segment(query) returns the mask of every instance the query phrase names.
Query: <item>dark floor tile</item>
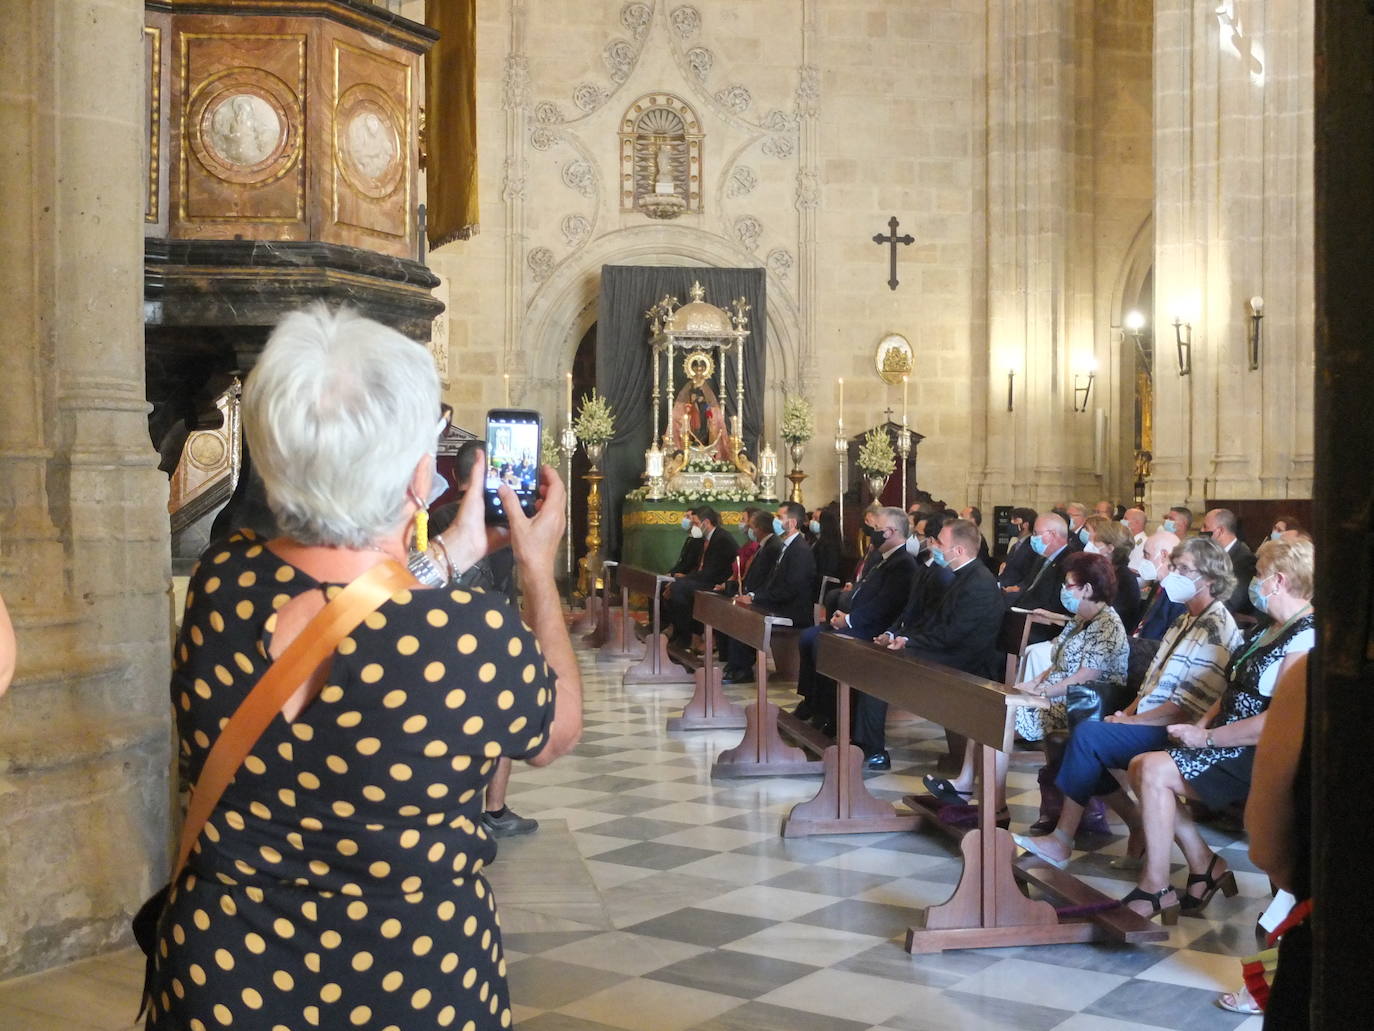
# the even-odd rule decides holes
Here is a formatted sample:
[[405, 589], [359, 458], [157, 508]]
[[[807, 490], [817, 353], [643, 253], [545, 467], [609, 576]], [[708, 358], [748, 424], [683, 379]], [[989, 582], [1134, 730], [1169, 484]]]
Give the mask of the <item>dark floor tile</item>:
[[921, 924], [921, 914], [916, 910], [849, 898], [805, 915], [793, 918], [793, 922], [870, 935], [892, 938], [905, 934], [908, 927]]
[[801, 838], [788, 839], [779, 837], [767, 839], [733, 850], [736, 853], [803, 863], [815, 863], [853, 850], [858, 845], [848, 844], [838, 844]]
[[[664, 804], [664, 800], [651, 798], [646, 796], [630, 794], [608, 794], [602, 799], [581, 804], [578, 808], [615, 815], [634, 815], [652, 808], [657, 808]], [[585, 826], [585, 830], [593, 829]]]
[[777, 921], [742, 915], [689, 907], [624, 928], [628, 932], [642, 934], [690, 944], [716, 948], [774, 925]]
[[1216, 992], [1143, 980], [1132, 980], [1124, 983], [1093, 1002], [1084, 1012], [1091, 1014], [1182, 1031], [1215, 1031], [1233, 1028], [1248, 1018], [1243, 1015], [1231, 1013], [1215, 1005]]
[[969, 976], [979, 972], [996, 961], [986, 956], [986, 950], [962, 950], [926, 955], [912, 955], [896, 943], [888, 942], [865, 951], [833, 965], [834, 969], [885, 977], [899, 981], [939, 988], [948, 988]]
[[[640, 842], [626, 847], [599, 854], [593, 857], [597, 861], [658, 870], [669, 870], [700, 859], [704, 859], [717, 854], [713, 851], [655, 842]], [[589, 833], [596, 833], [596, 827], [589, 828]]]
[[691, 829], [692, 825], [679, 822], [645, 818], [636, 816], [626, 816], [618, 819], [585, 827], [582, 829], [593, 834], [627, 838], [638, 841], [647, 841], [685, 830]]
[[575, 747], [571, 754], [578, 756], [597, 758], [620, 753], [624, 749], [614, 746], [605, 746], [582, 742]]
[[[756, 1002], [750, 1002], [701, 1024], [696, 1025], [689, 1031], [866, 1031], [869, 1025], [865, 1022], [846, 1021], [789, 1008]], [[521, 1024], [521, 1031], [547, 1031], [542, 1028], [533, 1028], [530, 1023]]]
[[627, 979], [627, 975], [572, 964], [537, 956], [532, 956], [509, 967], [508, 976], [511, 1002], [538, 1009], [554, 1009], [579, 1000]]
[[643, 976], [651, 979], [747, 999], [755, 998], [815, 971], [815, 966], [750, 954], [716, 950], [669, 965]]
[[882, 838], [870, 841], [868, 847], [926, 855], [954, 857], [959, 855], [957, 844], [943, 833], [932, 829], [928, 831], [921, 830], [897, 832]]
[[[730, 829], [760, 832], [776, 832], [779, 827], [780, 818], [776, 814], [769, 812], [756, 811], [738, 814], [716, 822], [709, 826]], [[714, 795], [706, 801], [713, 805], [726, 804], [720, 802], [718, 796]]]
[[1135, 946], [1095, 942], [1094, 943], [1014, 947], [979, 950], [990, 959], [998, 960], [1012, 958], [1077, 969], [1132, 977], [1173, 954], [1176, 950], [1166, 947], [1144, 944]]
[[605, 774], [578, 780], [570, 780], [561, 785], [567, 787], [574, 787], [581, 790], [611, 793], [617, 793], [644, 786], [644, 779], [617, 776], [612, 774]]
[[786, 873], [762, 882], [764, 886], [829, 895], [839, 898], [848, 898], [895, 879], [894, 877], [824, 866], [809, 866]]
[[1243, 922], [1229, 921], [1189, 943], [1188, 948], [1192, 950], [1236, 957], [1243, 957], [1254, 953], [1265, 947], [1263, 943], [1258, 941], [1253, 929], [1245, 926]]

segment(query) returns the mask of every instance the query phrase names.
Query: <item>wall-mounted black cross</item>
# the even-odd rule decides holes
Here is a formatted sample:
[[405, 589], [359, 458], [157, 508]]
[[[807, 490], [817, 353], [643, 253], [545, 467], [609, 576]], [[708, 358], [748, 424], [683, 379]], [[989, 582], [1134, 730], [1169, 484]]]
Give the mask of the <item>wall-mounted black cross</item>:
[[893, 215], [888, 222], [890, 233], [886, 235], [880, 233], [873, 236], [873, 241], [880, 245], [887, 244], [891, 246], [890, 257], [890, 276], [888, 282], [890, 289], [895, 291], [899, 283], [896, 273], [897, 254], [896, 249], [897, 244], [909, 245], [914, 243], [914, 237], [909, 234], [905, 234], [899, 237], [896, 233], [899, 223], [897, 217]]

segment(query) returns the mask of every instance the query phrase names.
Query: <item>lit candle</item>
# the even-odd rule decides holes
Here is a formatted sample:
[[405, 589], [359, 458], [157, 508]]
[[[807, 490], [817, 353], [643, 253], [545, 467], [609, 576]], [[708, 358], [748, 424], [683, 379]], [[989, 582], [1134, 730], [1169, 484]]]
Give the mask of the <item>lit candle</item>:
[[510, 407], [510, 377], [508, 373], [503, 375], [504, 387], [504, 406], [508, 408]]
[[566, 372], [566, 401], [567, 420], [570, 425], [573, 418], [573, 377], [572, 372]]
[[905, 428], [908, 423], [908, 376], [904, 374], [902, 378], [903, 386], [903, 427]]
[[839, 396], [839, 400], [837, 412], [837, 428], [842, 430], [843, 424], [843, 420], [842, 416], [843, 408], [844, 381], [842, 377], [838, 379]]

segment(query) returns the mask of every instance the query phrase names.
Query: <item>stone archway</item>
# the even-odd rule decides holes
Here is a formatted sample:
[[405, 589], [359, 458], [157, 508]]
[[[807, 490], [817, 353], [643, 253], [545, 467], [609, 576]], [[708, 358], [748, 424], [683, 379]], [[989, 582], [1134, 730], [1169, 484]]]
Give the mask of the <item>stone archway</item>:
[[[709, 267], [760, 267], [760, 263], [753, 255], [718, 236], [683, 226], [635, 226], [605, 234], [565, 261], [542, 286], [527, 309], [517, 348], [525, 358], [534, 395], [552, 403], [583, 336], [596, 320], [601, 268], [604, 264], [647, 265], [679, 265]], [[765, 406], [765, 433], [772, 438], [783, 386], [799, 386], [808, 357], [801, 336], [801, 324], [795, 299], [770, 276], [768, 283], [766, 321], [767, 335], [768, 390], [776, 403]]]

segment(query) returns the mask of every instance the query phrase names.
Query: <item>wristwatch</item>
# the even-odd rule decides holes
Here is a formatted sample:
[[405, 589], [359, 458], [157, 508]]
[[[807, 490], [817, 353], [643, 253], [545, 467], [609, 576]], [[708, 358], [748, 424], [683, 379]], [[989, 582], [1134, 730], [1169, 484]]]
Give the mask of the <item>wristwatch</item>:
[[1207, 735], [1205, 742], [1205, 747], [1210, 748], [1214, 748], [1215, 746], [1212, 734], [1209, 732]]

